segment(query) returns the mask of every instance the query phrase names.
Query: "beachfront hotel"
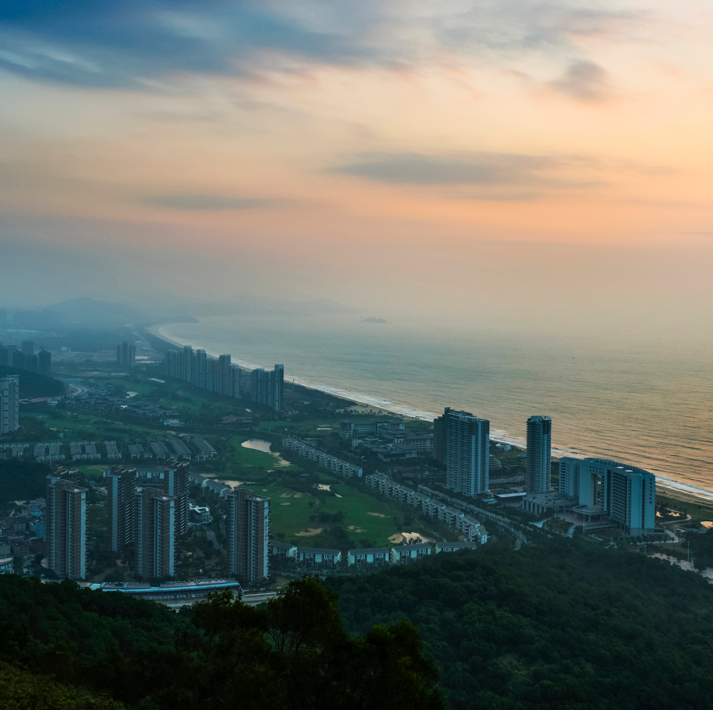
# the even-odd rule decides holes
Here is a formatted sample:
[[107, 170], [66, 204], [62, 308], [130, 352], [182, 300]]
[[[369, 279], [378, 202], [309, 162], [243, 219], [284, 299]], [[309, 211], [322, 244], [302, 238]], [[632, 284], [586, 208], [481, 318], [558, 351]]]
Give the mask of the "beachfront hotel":
[[637, 536], [655, 533], [655, 474], [636, 467], [606, 459], [592, 458], [578, 459], [564, 456], [559, 462], [559, 491], [578, 500], [572, 511], [593, 524], [587, 527], [605, 526], [607, 522], [598, 522], [605, 518], [616, 524], [625, 534]]
[[447, 409], [444, 414], [445, 442], [446, 487], [469, 496], [473, 496], [487, 492], [489, 488], [489, 421], [463, 411], [457, 412]]
[[225, 396], [239, 398], [241, 394], [241, 372], [239, 366], [231, 364], [231, 358], [229, 354], [222, 355], [217, 359], [208, 357], [204, 350], [193, 351], [191, 346], [186, 346], [181, 350], [170, 350], [166, 352], [165, 363], [165, 375], [182, 380], [191, 384], [197, 388]]
[[531, 416], [527, 421], [527, 435], [525, 488], [528, 494], [544, 493], [550, 491], [551, 487], [551, 440], [552, 422], [549, 416]]

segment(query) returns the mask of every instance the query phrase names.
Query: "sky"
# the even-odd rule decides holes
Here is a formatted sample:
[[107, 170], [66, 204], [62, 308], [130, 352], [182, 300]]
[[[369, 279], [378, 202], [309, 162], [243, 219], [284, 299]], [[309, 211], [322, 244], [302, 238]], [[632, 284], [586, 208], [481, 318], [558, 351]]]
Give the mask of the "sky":
[[655, 327], [694, 332], [713, 317], [713, 6], [709, 0], [551, 0], [431, 0], [347, 1], [158, 0], [0, 0], [0, 305], [45, 304], [78, 296], [156, 304], [268, 296], [293, 300], [328, 298], [376, 316], [442, 318], [480, 311], [485, 322]]

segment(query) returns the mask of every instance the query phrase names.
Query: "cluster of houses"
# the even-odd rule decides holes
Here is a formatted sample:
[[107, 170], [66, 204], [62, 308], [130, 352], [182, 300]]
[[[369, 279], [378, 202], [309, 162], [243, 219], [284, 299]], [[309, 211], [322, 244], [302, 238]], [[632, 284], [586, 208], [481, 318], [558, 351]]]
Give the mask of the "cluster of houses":
[[67, 407], [72, 408], [107, 414], [139, 420], [176, 426], [180, 424], [179, 420], [180, 414], [174, 411], [165, 409], [157, 404], [153, 404], [134, 399], [128, 400], [124, 397], [117, 397], [91, 392], [86, 394], [67, 399]]
[[317, 448], [313, 444], [291, 437], [286, 437], [282, 439], [282, 445], [287, 449], [295, 452], [300, 456], [313, 461], [324, 468], [337, 474], [348, 478], [355, 477], [359, 478], [362, 477], [362, 468], [324, 452]]
[[428, 494], [430, 491], [424, 487], [419, 487], [419, 492], [398, 483], [384, 474], [377, 473], [366, 476], [365, 481], [367, 485], [377, 490], [388, 497], [415, 507], [426, 515], [434, 517], [467, 536], [468, 540], [485, 544], [487, 540], [487, 531], [481, 523], [470, 515], [456, 508], [449, 506]]
[[[478, 546], [478, 542], [445, 542], [421, 543], [390, 547], [364, 548], [347, 550], [347, 565], [358, 567], [366, 565], [401, 565], [422, 559], [434, 553], [457, 551], [463, 549], [473, 549]], [[301, 547], [276, 540], [270, 540], [268, 550], [273, 559], [293, 560], [301, 566], [327, 568], [334, 567], [342, 562], [342, 551], [337, 549]]]
[[361, 446], [375, 454], [383, 461], [389, 461], [414, 458], [421, 456], [433, 456], [434, 438], [433, 433], [414, 433], [406, 430], [402, 419], [394, 419], [387, 421], [362, 421], [354, 422], [344, 419], [340, 424], [340, 437], [349, 440], [354, 448]]

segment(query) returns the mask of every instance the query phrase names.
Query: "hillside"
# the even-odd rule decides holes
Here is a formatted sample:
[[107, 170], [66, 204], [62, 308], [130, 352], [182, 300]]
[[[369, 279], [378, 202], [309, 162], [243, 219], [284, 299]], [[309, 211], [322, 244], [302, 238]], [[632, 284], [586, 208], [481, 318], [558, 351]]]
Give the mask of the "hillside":
[[441, 670], [440, 681], [455, 709], [502, 708], [513, 710], [536, 708], [671, 709], [711, 707], [713, 694], [713, 589], [700, 577], [672, 567], [667, 563], [628, 552], [597, 549], [585, 542], [555, 541], [543, 548], [527, 547], [517, 551], [494, 544], [479, 550], [440, 555], [425, 562], [363, 578], [335, 578], [329, 584], [340, 594], [340, 609], [350, 630], [358, 632], [373, 624], [410, 620], [419, 628], [427, 652], [435, 657]]
[[65, 388], [64, 383], [51, 377], [46, 376], [16, 368], [0, 365], [0, 378], [10, 375], [20, 375], [20, 399], [27, 399], [60, 396], [64, 394]]
[[5, 575], [0, 576], [0, 709], [21, 707], [36, 710], [79, 707], [110, 708], [126, 707], [144, 710], [181, 710], [235, 708], [246, 710], [411, 710], [444, 710], [445, 704], [436, 683], [436, 664], [424, 657], [417, 632], [407, 623], [373, 629], [360, 637], [347, 634], [338, 613], [336, 595], [311, 577], [292, 583], [265, 610], [234, 602], [230, 591], [176, 613], [156, 603], [129, 598], [123, 594], [80, 589], [72, 582], [41, 584], [39, 580]]

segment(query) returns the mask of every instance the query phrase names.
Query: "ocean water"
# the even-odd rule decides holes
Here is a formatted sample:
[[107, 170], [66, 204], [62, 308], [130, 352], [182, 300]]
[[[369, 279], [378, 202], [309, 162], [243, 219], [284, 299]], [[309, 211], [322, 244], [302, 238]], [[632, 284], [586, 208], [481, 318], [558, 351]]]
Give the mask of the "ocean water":
[[204, 348], [211, 356], [228, 353], [245, 368], [285, 364], [285, 379], [395, 411], [431, 419], [447, 406], [463, 409], [490, 420], [493, 437], [523, 445], [526, 419], [535, 413], [553, 417], [553, 445], [559, 454], [606, 457], [651, 470], [667, 485], [713, 499], [713, 351], [704, 343], [686, 343], [678, 339], [665, 343], [634, 337], [562, 337], [419, 323], [377, 324], [363, 322], [351, 316], [273, 317], [258, 316], [204, 318], [200, 322], [162, 325], [160, 335], [177, 343]]

